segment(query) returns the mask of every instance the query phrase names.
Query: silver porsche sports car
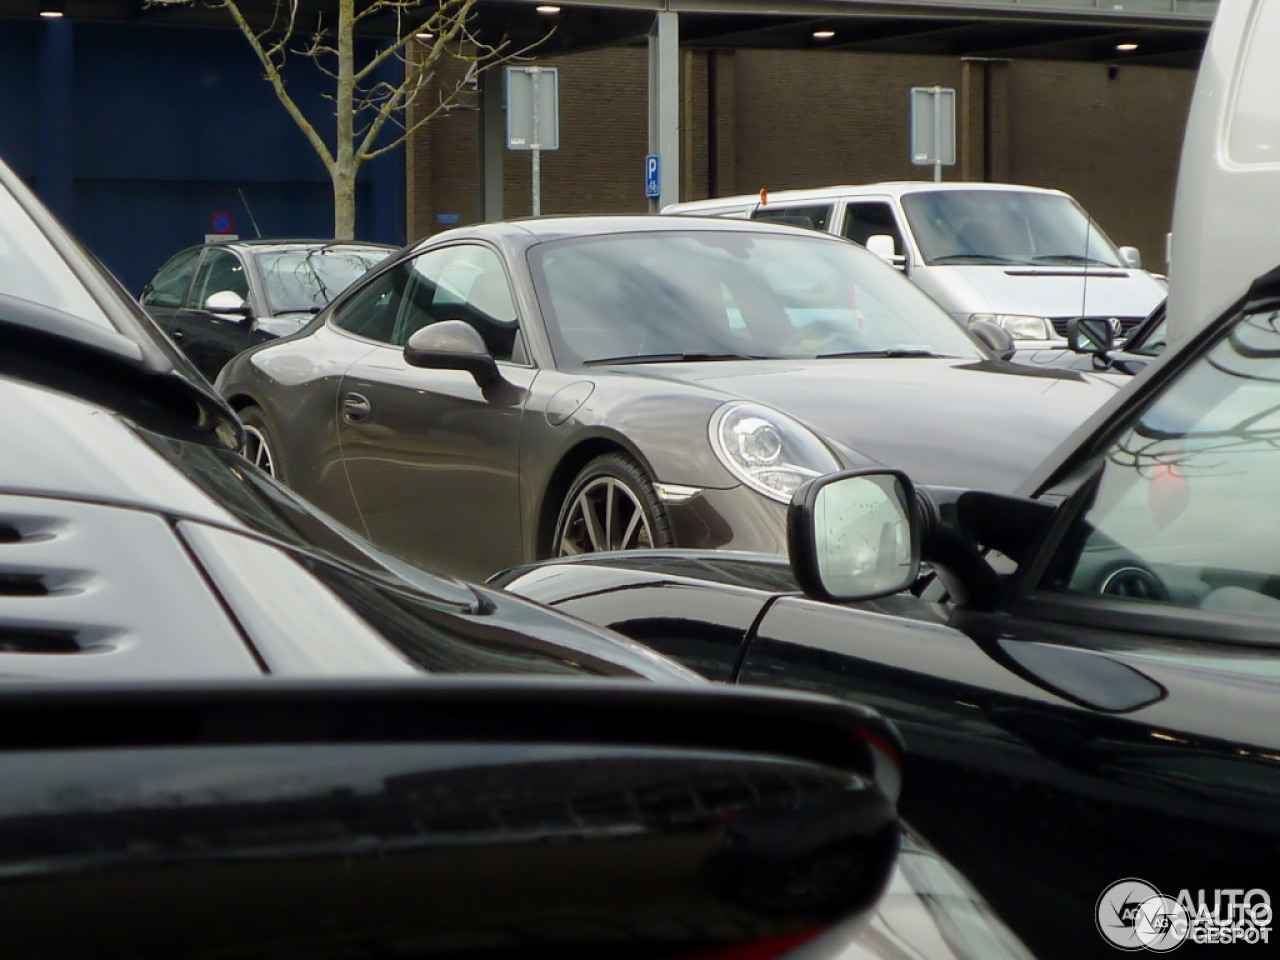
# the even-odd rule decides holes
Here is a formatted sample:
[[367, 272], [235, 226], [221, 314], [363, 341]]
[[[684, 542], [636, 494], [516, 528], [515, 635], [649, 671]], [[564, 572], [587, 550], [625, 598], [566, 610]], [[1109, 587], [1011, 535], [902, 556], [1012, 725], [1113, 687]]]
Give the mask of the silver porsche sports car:
[[240, 413], [249, 435], [246, 455], [389, 551], [419, 564], [475, 578], [521, 561], [607, 549], [675, 545], [783, 552], [786, 501], [804, 479], [849, 467], [883, 465], [907, 469], [918, 481], [1010, 490], [1116, 388], [1115, 382], [1080, 371], [1035, 369], [1005, 362], [883, 261], [848, 241], [781, 224], [697, 218], [579, 217], [483, 224], [442, 233], [404, 250], [358, 281], [299, 333], [243, 353], [225, 368], [217, 385]]

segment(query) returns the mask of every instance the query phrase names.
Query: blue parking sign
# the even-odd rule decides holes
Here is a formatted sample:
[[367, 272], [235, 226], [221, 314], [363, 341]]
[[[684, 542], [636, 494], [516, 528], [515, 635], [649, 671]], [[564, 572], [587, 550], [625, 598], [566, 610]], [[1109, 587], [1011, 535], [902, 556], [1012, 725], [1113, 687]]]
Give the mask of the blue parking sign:
[[646, 197], [651, 198], [661, 197], [660, 155], [647, 155], [645, 163], [645, 185]]

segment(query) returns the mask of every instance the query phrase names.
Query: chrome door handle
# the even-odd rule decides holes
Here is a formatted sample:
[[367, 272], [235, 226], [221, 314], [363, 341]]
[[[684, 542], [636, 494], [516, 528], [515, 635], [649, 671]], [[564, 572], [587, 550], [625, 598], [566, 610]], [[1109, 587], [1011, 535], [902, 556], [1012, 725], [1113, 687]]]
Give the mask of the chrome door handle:
[[368, 399], [362, 395], [355, 393], [347, 393], [342, 400], [342, 416], [345, 421], [353, 423], [365, 420], [371, 414], [371, 405]]

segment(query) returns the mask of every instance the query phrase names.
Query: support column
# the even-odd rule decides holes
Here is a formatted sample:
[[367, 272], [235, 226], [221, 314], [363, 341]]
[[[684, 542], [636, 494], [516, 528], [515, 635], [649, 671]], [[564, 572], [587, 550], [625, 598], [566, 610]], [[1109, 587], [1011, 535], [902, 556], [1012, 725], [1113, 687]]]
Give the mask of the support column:
[[[663, 206], [680, 200], [680, 108], [679, 18], [677, 13], [668, 10], [657, 12], [649, 37], [649, 152], [660, 157], [661, 167], [660, 197], [650, 199], [650, 212], [658, 212]], [[635, 176], [639, 182], [643, 171], [642, 166], [637, 162]]]
[[481, 74], [481, 121], [480, 125], [481, 147], [481, 188], [480, 209], [481, 219], [485, 221], [501, 220], [504, 216], [504, 168], [506, 153], [506, 131], [504, 85], [505, 72], [498, 66]]
[[65, 18], [41, 20], [39, 47], [39, 73], [38, 150], [36, 160], [35, 187], [41, 199], [61, 221], [73, 229], [74, 185], [74, 162], [73, 23]]

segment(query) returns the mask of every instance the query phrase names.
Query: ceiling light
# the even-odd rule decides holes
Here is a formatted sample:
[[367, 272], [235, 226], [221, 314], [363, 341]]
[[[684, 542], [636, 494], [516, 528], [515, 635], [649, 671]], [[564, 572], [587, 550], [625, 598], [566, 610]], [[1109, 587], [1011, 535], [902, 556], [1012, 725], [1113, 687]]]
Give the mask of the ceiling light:
[[535, 9], [537, 13], [548, 16], [558, 15], [562, 10], [559, 6], [547, 4], [543, 4], [536, 7]]
[[815, 40], [826, 40], [834, 38], [837, 33], [833, 30], [816, 30], [812, 35]]
[[63, 3], [59, 0], [43, 0], [40, 8], [39, 15], [44, 18], [49, 19], [56, 19], [64, 17]]
[[415, 34], [416, 39], [426, 41], [434, 39], [434, 34], [427, 32], [419, 32]]
[[1115, 50], [1123, 52], [1130, 52], [1138, 49], [1139, 44], [1132, 42], [1124, 42], [1116, 45]]

